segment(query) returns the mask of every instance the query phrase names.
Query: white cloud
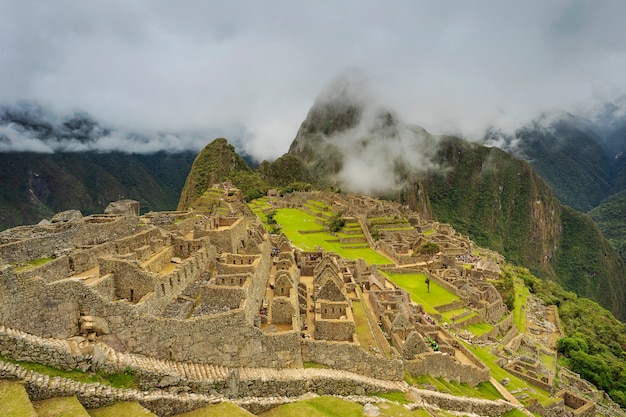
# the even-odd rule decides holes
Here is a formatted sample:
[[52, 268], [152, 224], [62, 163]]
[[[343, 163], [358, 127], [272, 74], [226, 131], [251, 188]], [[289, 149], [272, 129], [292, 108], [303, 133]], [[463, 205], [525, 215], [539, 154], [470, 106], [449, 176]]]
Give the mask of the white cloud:
[[[183, 1], [86, 2], [68, 0], [51, 2], [0, 2], [0, 99], [6, 105], [21, 100], [35, 100], [63, 115], [81, 108], [105, 125], [132, 132], [234, 132], [230, 140], [260, 158], [274, 158], [285, 152], [318, 93], [345, 67], [358, 67], [367, 75], [371, 88], [383, 103], [397, 110], [402, 119], [438, 133], [446, 130], [478, 137], [488, 124], [509, 130], [545, 111], [590, 107], [610, 90], [625, 93], [626, 28], [623, 24], [626, 3], [614, 1], [588, 3], [562, 0], [513, 3], [493, 1], [471, 2], [398, 1], [390, 3], [363, 1], [296, 3], [276, 1]], [[189, 147], [197, 149], [214, 138], [176, 139], [150, 134], [150, 143], [136, 146], [145, 149]], [[102, 147], [128, 146], [128, 142], [110, 137]]]

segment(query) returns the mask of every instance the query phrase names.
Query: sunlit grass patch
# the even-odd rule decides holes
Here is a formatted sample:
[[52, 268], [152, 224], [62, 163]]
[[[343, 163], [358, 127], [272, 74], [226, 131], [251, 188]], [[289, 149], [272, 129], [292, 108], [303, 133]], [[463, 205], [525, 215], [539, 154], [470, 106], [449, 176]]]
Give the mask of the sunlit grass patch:
[[377, 347], [377, 345], [371, 330], [368, 319], [367, 320], [366, 312], [361, 302], [357, 301], [352, 301], [352, 308], [356, 329], [358, 339], [361, 346], [364, 350], [369, 351], [370, 346]]
[[478, 345], [474, 345], [472, 346], [464, 342], [463, 342], [469, 350], [475, 354], [478, 358], [490, 368], [492, 377], [498, 381], [508, 377], [509, 381], [510, 381], [506, 388], [509, 392], [520, 390], [529, 395], [529, 397], [537, 399], [540, 403], [545, 404], [551, 403], [555, 399], [551, 399], [548, 392], [521, 379], [511, 374], [496, 364], [497, 357]]
[[425, 311], [429, 313], [438, 313], [435, 307], [447, 304], [460, 300], [460, 298], [431, 280], [430, 285], [430, 291], [425, 281], [427, 276], [422, 273], [412, 273], [408, 274], [386, 274], [390, 279], [394, 283], [409, 293], [413, 301], [423, 306]]
[[464, 328], [477, 337], [489, 332], [489, 331], [493, 330], [493, 326], [487, 323], [481, 322], [464, 327]]

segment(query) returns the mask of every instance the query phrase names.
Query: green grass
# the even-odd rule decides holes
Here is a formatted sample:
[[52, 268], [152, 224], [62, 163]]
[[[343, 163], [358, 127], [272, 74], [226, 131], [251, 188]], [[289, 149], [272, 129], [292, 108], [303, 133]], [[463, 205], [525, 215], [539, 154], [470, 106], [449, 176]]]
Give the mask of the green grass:
[[396, 402], [400, 404], [408, 404], [410, 401], [407, 400], [404, 392], [398, 391], [389, 391], [391, 392], [386, 392], [376, 393], [369, 396], [384, 398], [388, 400]]
[[525, 392], [532, 398], [537, 399], [540, 403], [545, 404], [550, 403], [555, 400], [550, 398], [548, 392], [521, 379], [511, 374], [496, 364], [497, 357], [481, 347], [476, 345], [472, 346], [464, 342], [467, 348], [471, 351], [484, 363], [490, 368], [492, 377], [498, 381], [500, 381], [507, 377], [510, 381], [506, 389], [510, 391], [525, 389]]
[[204, 407], [182, 414], [175, 416], [178, 417], [221, 417], [226, 416], [231, 417], [240, 417], [253, 416], [255, 415], [231, 403], [224, 402], [215, 405], [211, 405]]
[[29, 370], [52, 377], [56, 376], [72, 380], [83, 383], [99, 383], [119, 388], [137, 388], [136, 380], [134, 374], [129, 371], [112, 374], [106, 374], [99, 372], [92, 374], [86, 373], [79, 370], [66, 371], [46, 365], [38, 363], [22, 361], [16, 361], [0, 356], [0, 361], [10, 362], [19, 365], [25, 369]]
[[526, 316], [525, 311], [527, 300], [530, 295], [530, 291], [525, 285], [523, 280], [518, 277], [514, 277], [514, 284], [515, 300], [513, 314], [514, 323], [520, 332], [524, 333], [526, 330]]
[[31, 403], [24, 387], [20, 382], [0, 381], [0, 415], [4, 417], [37, 417], [37, 414]]
[[435, 233], [435, 230], [434, 229], [431, 229], [427, 230], [423, 232], [421, 233], [426, 236], [431, 235]]
[[57, 397], [35, 402], [33, 404], [38, 416], [39, 417], [89, 417], [89, 414], [75, 396], [70, 397]]
[[49, 257], [41, 257], [43, 258], [39, 258], [26, 262], [25, 264], [15, 268], [16, 272], [19, 272], [36, 268], [37, 267], [45, 264], [53, 260], [55, 258]]
[[305, 362], [303, 362], [303, 368], [309, 368], [328, 369], [329, 367], [329, 366], [315, 362], [307, 361]]
[[[279, 406], [264, 413], [259, 414], [260, 417], [364, 417], [363, 409], [362, 405], [346, 401], [338, 398], [323, 396], [309, 400], [305, 400]], [[380, 416], [391, 417], [430, 417], [433, 415], [424, 410], [419, 410], [409, 411], [401, 405], [383, 402], [376, 404], [381, 412]]]
[[377, 348], [377, 344], [372, 333], [366, 314], [364, 307], [359, 301], [352, 301], [352, 308], [356, 329], [357, 336], [360, 344], [363, 349], [369, 352], [369, 347], [372, 346]]
[[472, 333], [475, 336], [480, 336], [492, 330], [493, 326], [487, 323], [481, 322], [474, 324], [465, 327], [465, 329]]
[[459, 300], [458, 297], [431, 280], [430, 285], [430, 291], [427, 290], [427, 284], [425, 283], [426, 275], [419, 273], [412, 273], [408, 274], [386, 274], [390, 279], [394, 283], [409, 293], [413, 301], [422, 305], [425, 311], [429, 313], [438, 313], [434, 306], [444, 305]]
[[527, 415], [525, 413], [518, 409], [512, 409], [512, 410], [504, 414], [502, 417], [527, 417]]
[[[323, 227], [315, 221], [315, 217], [298, 209], [287, 208], [285, 209], [278, 209], [275, 219], [282, 226], [282, 230], [294, 245], [305, 251], [314, 251], [317, 245], [323, 248], [327, 251], [332, 251], [343, 257], [354, 260], [362, 258], [369, 264], [388, 264], [392, 263], [389, 259], [378, 253], [370, 248], [348, 249], [343, 248], [339, 242], [328, 242], [328, 240], [337, 240], [338, 238], [326, 232], [321, 232], [306, 234], [299, 233], [299, 231], [314, 231], [319, 230]], [[265, 220], [263, 215], [260, 219]]]
[[118, 417], [122, 416], [127, 417], [143, 417], [152, 416], [156, 417], [156, 415], [145, 409], [137, 402], [120, 402], [109, 406], [88, 410], [89, 415], [92, 417]]
[[541, 361], [549, 370], [553, 370], [555, 366], [555, 362], [554, 357], [553, 355], [544, 354], [540, 354], [539, 357]]
[[439, 392], [447, 393], [452, 395], [486, 399], [493, 400], [503, 399], [502, 395], [497, 390], [490, 382], [483, 382], [472, 388], [468, 383], [461, 383], [453, 381], [449, 381], [441, 377], [434, 377], [430, 375], [420, 375], [422, 376], [415, 377], [407, 376], [406, 379], [409, 384], [418, 386], [431, 385], [436, 387]]

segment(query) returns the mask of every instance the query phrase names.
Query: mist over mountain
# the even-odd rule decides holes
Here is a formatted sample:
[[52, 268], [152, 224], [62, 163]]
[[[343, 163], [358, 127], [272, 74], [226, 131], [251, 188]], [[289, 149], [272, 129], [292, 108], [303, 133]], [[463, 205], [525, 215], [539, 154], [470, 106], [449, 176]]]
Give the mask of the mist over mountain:
[[[549, 186], [529, 164], [494, 147], [487, 147], [450, 136], [436, 136], [419, 127], [409, 125], [362, 93], [358, 82], [354, 83], [349, 78], [341, 78], [316, 100], [291, 145], [288, 153], [301, 157], [320, 186], [396, 199], [425, 215], [453, 225], [459, 232], [468, 234], [479, 244], [501, 252], [511, 261], [528, 266], [544, 278], [557, 280], [565, 287], [579, 294], [596, 300], [620, 317], [626, 315], [626, 270], [621, 259], [589, 217], [560, 204]], [[507, 142], [533, 163], [542, 162], [544, 157], [551, 156], [545, 166], [559, 165], [546, 173], [572, 174], [574, 168], [579, 169], [573, 178], [585, 186], [575, 190], [583, 194], [596, 187], [598, 194], [587, 196], [588, 205], [600, 202], [611, 185], [613, 170], [606, 155], [591, 131], [583, 130], [584, 124], [574, 129], [572, 123], [556, 120], [538, 135], [538, 128], [521, 130]], [[585, 152], [591, 152], [590, 163], [585, 165]], [[572, 152], [569, 160], [558, 159]], [[589, 175], [582, 182], [582, 173]]]
[[67, 152], [120, 152], [130, 154], [150, 154], [161, 151], [171, 153], [188, 152], [198, 152], [210, 138], [223, 135], [227, 131], [236, 145], [241, 136], [236, 128], [195, 130], [161, 131], [146, 129], [131, 131], [126, 129], [103, 125], [93, 116], [83, 111], [79, 110], [65, 114], [58, 114], [51, 109], [34, 102], [21, 101], [11, 105], [0, 105], [0, 152], [27, 152], [44, 153]]

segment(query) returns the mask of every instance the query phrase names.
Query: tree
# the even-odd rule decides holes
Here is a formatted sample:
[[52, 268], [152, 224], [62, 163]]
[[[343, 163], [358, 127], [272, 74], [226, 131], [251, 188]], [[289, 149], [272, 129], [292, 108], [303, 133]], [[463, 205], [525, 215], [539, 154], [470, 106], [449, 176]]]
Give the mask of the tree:
[[441, 250], [440, 249], [439, 245], [433, 242], [426, 242], [418, 248], [418, 253], [428, 255], [433, 255], [439, 252]]
[[430, 290], [430, 278], [427, 276], [425, 280], [425, 282], [427, 285], [427, 292], [431, 291]]
[[328, 230], [332, 233], [336, 233], [342, 229], [345, 225], [345, 219], [342, 218], [343, 214], [341, 213], [337, 213], [330, 218], [328, 224]]

